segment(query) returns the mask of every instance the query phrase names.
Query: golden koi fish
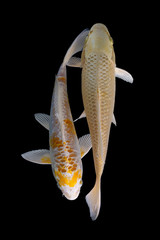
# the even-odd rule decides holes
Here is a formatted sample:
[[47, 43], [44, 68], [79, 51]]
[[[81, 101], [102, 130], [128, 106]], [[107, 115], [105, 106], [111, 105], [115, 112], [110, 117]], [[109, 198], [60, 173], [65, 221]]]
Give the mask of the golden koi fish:
[[23, 158], [32, 162], [42, 164], [51, 164], [53, 173], [59, 187], [66, 198], [70, 200], [74, 200], [78, 197], [82, 183], [82, 171], [83, 173], [81, 158], [90, 150], [91, 146], [91, 141], [89, 133], [78, 140], [72, 117], [68, 99], [67, 88], [66, 65], [70, 58], [76, 53], [82, 50], [84, 43], [86, 37], [88, 33], [88, 30], [84, 30], [74, 41], [71, 46], [68, 50], [61, 66], [56, 77], [55, 82], [52, 99], [51, 105], [50, 116], [43, 114], [36, 114], [35, 117], [37, 121], [49, 130], [49, 140], [50, 150], [38, 150], [32, 151], [22, 154]]
[[105, 25], [101, 24], [95, 24], [91, 29], [87, 38], [83, 49], [82, 56], [81, 60], [72, 57], [68, 63], [69, 66], [82, 67], [82, 94], [85, 112], [82, 113], [78, 119], [86, 116], [89, 127], [91, 137], [94, 161], [96, 176], [96, 180], [95, 185], [86, 197], [86, 200], [90, 210], [90, 215], [93, 221], [96, 219], [99, 213], [101, 202], [101, 193], [100, 188], [101, 182], [101, 178], [103, 171], [107, 152], [111, 122], [116, 123], [113, 113], [114, 108], [115, 96], [115, 76], [121, 78], [126, 81], [132, 83], [133, 79], [131, 75], [127, 72], [121, 69], [115, 67], [115, 55], [113, 47], [113, 42], [108, 30]]
[[[96, 173], [96, 180], [94, 188], [92, 189], [86, 197], [86, 200], [90, 210], [90, 215], [93, 221], [96, 219], [99, 213], [101, 202], [101, 195], [100, 190], [101, 176], [103, 172], [107, 151], [109, 136], [111, 124], [113, 118], [113, 114], [115, 98], [115, 56], [113, 46], [113, 42], [108, 30], [103, 24], [95, 24], [90, 31], [83, 50], [82, 55], [82, 92], [84, 107], [88, 123], [91, 136], [95, 169]], [[133, 78], [130, 78], [131, 83]]]

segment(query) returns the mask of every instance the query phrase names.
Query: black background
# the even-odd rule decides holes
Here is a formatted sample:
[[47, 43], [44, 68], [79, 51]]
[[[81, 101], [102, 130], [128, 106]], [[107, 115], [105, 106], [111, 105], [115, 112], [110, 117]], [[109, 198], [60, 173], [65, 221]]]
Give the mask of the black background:
[[[112, 4], [108, 6], [104, 1], [93, 3], [90, 7], [75, 1], [73, 5], [60, 3], [55, 6], [43, 6], [43, 4], [21, 6], [21, 10], [15, 17], [16, 21], [15, 32], [19, 62], [15, 67], [17, 76], [13, 85], [16, 102], [16, 107], [18, 119], [18, 123], [16, 127], [15, 154], [18, 180], [16, 185], [17, 193], [14, 198], [17, 204], [13, 206], [19, 223], [27, 235], [40, 233], [45, 235], [54, 233], [60, 227], [57, 234], [72, 237], [76, 230], [76, 237], [86, 229], [96, 233], [99, 229], [101, 234], [111, 235], [132, 236], [141, 230], [142, 235], [144, 223], [148, 216], [145, 194], [147, 186], [145, 175], [144, 153], [146, 148], [143, 144], [145, 127], [142, 123], [144, 118], [145, 100], [144, 79], [146, 88], [148, 83], [142, 72], [142, 59], [146, 50], [145, 46], [146, 22], [149, 15], [138, 4], [116, 5]], [[48, 149], [48, 132], [34, 120], [34, 114], [39, 112], [49, 114], [55, 76], [66, 52], [71, 43], [80, 32], [98, 22], [106, 24], [113, 39], [117, 66], [130, 72], [134, 79], [134, 84], [129, 84], [117, 78], [116, 87], [115, 115], [117, 126], [112, 125], [106, 162], [102, 178], [101, 191], [101, 208], [99, 216], [95, 222], [90, 219], [88, 207], [84, 198], [94, 185], [95, 177], [92, 150], [83, 158], [83, 185], [78, 199], [74, 201], [69, 201], [63, 197], [61, 192], [57, 187], [56, 182], [52, 174], [51, 167], [38, 165], [28, 162], [21, 158], [20, 154], [30, 150], [43, 149]], [[67, 67], [67, 71], [69, 100], [72, 111], [73, 119], [77, 118], [83, 110], [81, 91], [81, 69]], [[75, 123], [78, 137], [88, 133], [86, 118]]]

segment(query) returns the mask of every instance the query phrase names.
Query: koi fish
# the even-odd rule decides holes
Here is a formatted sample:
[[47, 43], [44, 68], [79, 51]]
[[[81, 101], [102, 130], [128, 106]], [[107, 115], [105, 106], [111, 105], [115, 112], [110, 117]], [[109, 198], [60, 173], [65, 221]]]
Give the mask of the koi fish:
[[115, 99], [115, 77], [120, 78], [128, 82], [132, 83], [133, 79], [131, 75], [126, 71], [116, 67], [115, 62], [115, 55], [113, 45], [113, 41], [106, 26], [102, 24], [95, 24], [91, 29], [86, 39], [84, 47], [82, 53], [81, 59], [76, 58], [72, 57], [68, 63], [69, 66], [82, 67], [82, 95], [84, 107], [85, 112], [82, 113], [78, 119], [86, 116], [88, 124], [91, 137], [95, 169], [96, 175], [96, 179], [95, 184], [92, 190], [88, 193], [86, 197], [86, 201], [89, 207], [91, 219], [95, 220], [99, 214], [101, 202], [101, 192], [100, 188], [101, 182], [101, 178], [103, 171], [106, 157], [107, 153], [108, 145], [111, 122], [116, 123], [115, 118], [113, 114]]
[[84, 107], [87, 118], [89, 129], [91, 135], [93, 154], [95, 168], [96, 174], [96, 180], [95, 184], [93, 188], [86, 197], [86, 200], [90, 210], [90, 215], [93, 221], [95, 220], [99, 214], [101, 202], [101, 193], [100, 188], [101, 182], [101, 178], [103, 171], [107, 152], [111, 123], [113, 118], [113, 114], [115, 99], [115, 55], [113, 47], [113, 42], [108, 30], [105, 25], [101, 24], [95, 24], [90, 31], [83, 50], [82, 55], [82, 94]]
[[63, 194], [67, 199], [72, 200], [76, 199], [78, 197], [82, 183], [82, 174], [83, 172], [81, 158], [85, 156], [91, 147], [91, 140], [89, 134], [83, 136], [78, 140], [75, 128], [72, 117], [68, 97], [67, 88], [66, 65], [70, 58], [76, 53], [82, 50], [84, 43], [86, 37], [88, 33], [88, 30], [84, 30], [74, 41], [68, 50], [65, 56], [62, 64], [59, 69], [58, 73], [56, 77], [55, 82], [51, 104], [50, 116], [43, 114], [35, 114], [35, 119], [47, 129], [49, 130], [49, 140], [50, 150], [36, 150], [32, 151], [22, 154], [23, 158], [32, 162], [40, 164], [51, 164], [53, 174], [57, 182], [58, 186], [61, 190]]

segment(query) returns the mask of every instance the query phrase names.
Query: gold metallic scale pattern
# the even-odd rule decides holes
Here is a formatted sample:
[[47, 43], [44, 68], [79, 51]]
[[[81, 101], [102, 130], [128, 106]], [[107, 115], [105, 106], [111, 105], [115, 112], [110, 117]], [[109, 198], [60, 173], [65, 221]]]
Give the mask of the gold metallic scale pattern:
[[[107, 55], [100, 53], [91, 53], [85, 60], [82, 72], [82, 87], [83, 101], [85, 110], [91, 135], [93, 148], [94, 159], [99, 159], [99, 165], [95, 160], [95, 163], [101, 172], [103, 169], [104, 164], [107, 150], [109, 133], [114, 104], [115, 85], [114, 76], [114, 63], [108, 59]], [[100, 147], [99, 141], [103, 142], [102, 143], [102, 150]]]

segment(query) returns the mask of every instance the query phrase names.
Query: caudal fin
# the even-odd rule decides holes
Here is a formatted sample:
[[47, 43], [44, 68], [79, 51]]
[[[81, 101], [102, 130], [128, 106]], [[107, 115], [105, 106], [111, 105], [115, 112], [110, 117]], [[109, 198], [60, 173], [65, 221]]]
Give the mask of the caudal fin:
[[85, 40], [89, 32], [89, 31], [90, 30], [86, 29], [80, 33], [73, 42], [67, 52], [65, 56], [63, 62], [63, 66], [62, 64], [63, 68], [69, 61], [73, 55], [82, 50], [85, 42]]
[[100, 210], [101, 200], [101, 196], [100, 183], [100, 179], [97, 179], [95, 185], [91, 191], [86, 195], [86, 201], [89, 207], [90, 213], [90, 217], [93, 219], [91, 220], [96, 220], [96, 219], [98, 216]]

